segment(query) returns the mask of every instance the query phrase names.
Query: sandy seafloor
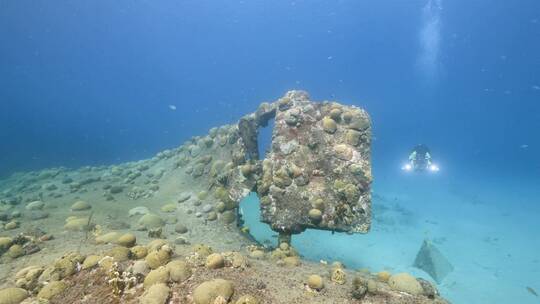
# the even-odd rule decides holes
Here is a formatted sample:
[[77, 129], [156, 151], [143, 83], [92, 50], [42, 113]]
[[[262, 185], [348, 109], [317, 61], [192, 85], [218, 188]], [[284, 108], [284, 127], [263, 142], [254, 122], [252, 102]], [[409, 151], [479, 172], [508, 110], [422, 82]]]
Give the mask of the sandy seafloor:
[[[466, 304], [501, 303], [538, 303], [540, 299], [526, 289], [540, 290], [540, 244], [538, 215], [540, 211], [540, 181], [501, 174], [492, 174], [464, 172], [452, 172], [455, 176], [443, 171], [436, 174], [407, 174], [391, 168], [387, 170], [374, 170], [373, 223], [371, 232], [366, 235], [333, 234], [322, 231], [309, 231], [293, 238], [293, 244], [309, 259], [340, 260], [350, 267], [359, 268], [387, 269], [393, 272], [406, 271], [420, 277], [429, 278], [428, 274], [411, 266], [424, 238], [432, 240], [454, 266], [454, 270], [437, 287], [444, 296], [453, 303]], [[264, 238], [270, 232], [262, 227], [255, 233]]]

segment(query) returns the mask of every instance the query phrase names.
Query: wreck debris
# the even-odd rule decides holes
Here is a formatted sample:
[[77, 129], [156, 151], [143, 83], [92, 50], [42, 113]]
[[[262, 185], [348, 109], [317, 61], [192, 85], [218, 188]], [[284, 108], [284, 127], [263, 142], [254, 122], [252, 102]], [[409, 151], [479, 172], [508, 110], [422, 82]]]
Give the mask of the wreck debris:
[[453, 266], [434, 244], [433, 244], [428, 240], [424, 240], [422, 245], [415, 259], [413, 266], [421, 269], [430, 275], [436, 282], [440, 284], [445, 277], [451, 272], [453, 271]]
[[[354, 233], [365, 233], [369, 231], [371, 220], [371, 198], [370, 194], [371, 176], [370, 150], [371, 140], [371, 123], [367, 112], [355, 106], [345, 106], [335, 102], [316, 103], [310, 100], [308, 94], [303, 91], [291, 91], [274, 103], [263, 103], [256, 112], [245, 116], [232, 128], [237, 129], [237, 143], [241, 148], [244, 157], [237, 157], [239, 161], [234, 162], [240, 169], [227, 179], [229, 184], [225, 187], [231, 195], [231, 200], [238, 201], [250, 191], [256, 191], [261, 201], [261, 219], [274, 230], [280, 233], [280, 241], [291, 241], [288, 235], [300, 233], [308, 228]], [[257, 140], [259, 129], [267, 125], [271, 118], [275, 119], [271, 148], [266, 158], [260, 159]]]

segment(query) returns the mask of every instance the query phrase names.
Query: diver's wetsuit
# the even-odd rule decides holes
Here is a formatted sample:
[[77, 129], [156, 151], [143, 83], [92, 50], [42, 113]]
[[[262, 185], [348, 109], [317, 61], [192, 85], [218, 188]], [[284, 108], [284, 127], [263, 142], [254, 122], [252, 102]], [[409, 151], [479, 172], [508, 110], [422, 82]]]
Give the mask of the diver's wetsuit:
[[419, 171], [426, 170], [431, 164], [431, 157], [430, 152], [428, 147], [422, 144], [419, 144], [413, 149], [409, 157], [409, 161], [411, 162], [413, 169]]

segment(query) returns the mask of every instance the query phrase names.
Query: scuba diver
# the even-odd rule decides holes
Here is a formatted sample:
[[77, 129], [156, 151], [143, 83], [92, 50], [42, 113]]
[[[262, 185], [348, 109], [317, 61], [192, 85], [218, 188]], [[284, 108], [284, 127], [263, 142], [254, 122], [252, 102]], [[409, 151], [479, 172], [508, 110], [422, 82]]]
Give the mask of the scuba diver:
[[401, 168], [405, 171], [413, 171], [419, 172], [428, 171], [432, 171], [434, 172], [439, 171], [439, 167], [433, 163], [429, 148], [425, 145], [421, 144], [415, 146], [411, 152], [409, 156], [408, 162]]

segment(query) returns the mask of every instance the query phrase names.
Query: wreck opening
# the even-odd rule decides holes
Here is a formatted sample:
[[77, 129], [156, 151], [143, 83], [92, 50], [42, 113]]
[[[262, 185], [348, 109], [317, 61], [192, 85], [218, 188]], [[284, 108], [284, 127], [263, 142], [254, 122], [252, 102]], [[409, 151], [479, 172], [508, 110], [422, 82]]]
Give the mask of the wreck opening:
[[264, 159], [271, 149], [272, 143], [272, 136], [275, 123], [275, 118], [273, 117], [267, 121], [267, 125], [259, 126], [257, 140], [258, 146], [258, 150], [260, 159]]
[[238, 219], [238, 223], [244, 233], [246, 233], [250, 238], [266, 247], [275, 245], [276, 241], [276, 232], [271, 229], [270, 226], [261, 221], [260, 206], [260, 201], [256, 192], [252, 192], [242, 199], [239, 204], [238, 211], [239, 214]]

